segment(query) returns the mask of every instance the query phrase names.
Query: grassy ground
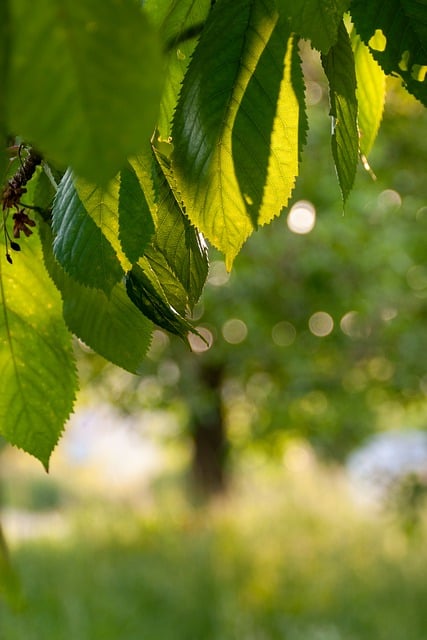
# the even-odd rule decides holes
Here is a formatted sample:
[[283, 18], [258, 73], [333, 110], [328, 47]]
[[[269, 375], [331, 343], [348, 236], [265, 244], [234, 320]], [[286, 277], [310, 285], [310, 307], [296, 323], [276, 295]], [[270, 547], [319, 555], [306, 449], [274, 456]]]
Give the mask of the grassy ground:
[[410, 541], [389, 517], [383, 517], [355, 508], [339, 473], [326, 472], [311, 463], [286, 470], [252, 466], [244, 470], [229, 500], [215, 502], [209, 509], [193, 509], [185, 502], [177, 485], [154, 490], [154, 502], [138, 508], [89, 496], [62, 511], [69, 528], [59, 536], [11, 542], [12, 559], [21, 576], [27, 606], [17, 615], [0, 603], [0, 640], [393, 640], [424, 640], [427, 636], [427, 556], [422, 527]]

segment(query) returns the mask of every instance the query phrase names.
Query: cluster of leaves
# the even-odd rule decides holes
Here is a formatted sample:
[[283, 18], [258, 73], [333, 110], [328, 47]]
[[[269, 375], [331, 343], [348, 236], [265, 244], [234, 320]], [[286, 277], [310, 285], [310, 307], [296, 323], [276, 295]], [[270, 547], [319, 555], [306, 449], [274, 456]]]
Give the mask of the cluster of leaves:
[[[46, 467], [74, 400], [76, 377], [71, 347], [71, 332], [112, 362], [138, 374], [150, 340], [152, 322], [184, 338], [192, 328], [186, 317], [200, 296], [209, 267], [203, 235], [225, 255], [228, 268], [252, 231], [276, 217], [291, 198], [307, 130], [302, 67], [297, 45], [302, 37], [320, 52], [330, 90], [330, 112], [333, 118], [332, 150], [344, 201], [351, 190], [360, 153], [367, 156], [379, 127], [384, 99], [384, 74], [399, 74], [408, 90], [425, 104], [427, 100], [424, 72], [427, 8], [415, 0], [372, 0], [369, 5], [361, 0], [243, 0], [239, 2], [199, 0], [93, 0], [89, 3], [62, 2], [60, 8], [47, 0], [40, 0], [36, 14], [29, 0], [8, 0], [0, 5], [0, 135], [5, 141], [0, 152], [0, 169], [4, 179], [3, 204], [4, 254], [12, 247], [8, 227], [19, 212], [26, 237], [12, 266], [0, 261], [0, 292], [2, 300], [0, 366], [3, 388], [0, 397], [0, 432], [11, 442], [38, 457]], [[7, 198], [28, 146], [8, 162], [6, 152], [12, 133], [14, 143], [28, 143], [44, 159], [14, 202]]]

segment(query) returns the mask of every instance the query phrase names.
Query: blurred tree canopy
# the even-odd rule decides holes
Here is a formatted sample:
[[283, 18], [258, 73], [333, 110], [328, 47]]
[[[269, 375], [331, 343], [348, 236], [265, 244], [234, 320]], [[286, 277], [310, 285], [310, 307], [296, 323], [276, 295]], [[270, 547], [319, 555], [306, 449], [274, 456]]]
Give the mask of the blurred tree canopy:
[[230, 275], [220, 254], [212, 254], [210, 272], [201, 302], [195, 307], [194, 322], [207, 344], [195, 335], [191, 340], [193, 351], [164, 333], [157, 331], [140, 379], [128, 379], [121, 388], [112, 369], [99, 373], [100, 362], [87, 355], [84, 377], [89, 376], [126, 411], [136, 411], [143, 407], [182, 407], [184, 431], [193, 445], [193, 471], [197, 484], [208, 492], [224, 489], [233, 454], [246, 447], [264, 447], [272, 455], [282, 455], [288, 438], [306, 437], [323, 458], [340, 460], [369, 434], [378, 429], [405, 425], [410, 414], [422, 428], [427, 384], [427, 368], [421, 355], [427, 346], [425, 326], [427, 310], [427, 268], [425, 264], [425, 235], [427, 231], [427, 188], [423, 161], [427, 148], [427, 118], [421, 107], [391, 82], [382, 129], [371, 160], [376, 179], [361, 167], [344, 215], [327, 148], [328, 123], [322, 102], [326, 99], [326, 87], [316, 60], [312, 60], [306, 71], [314, 102], [308, 110], [311, 127], [305, 162], [294, 194], [294, 204], [286, 215], [252, 237], [238, 257]]
[[[0, 262], [2, 311], [0, 315], [2, 390], [0, 397], [0, 431], [7, 440], [36, 456], [46, 466], [73, 406], [78, 383], [71, 342], [73, 334], [106, 359], [132, 373], [143, 374], [154, 325], [180, 338], [197, 352], [194, 356], [172, 344], [185, 391], [191, 390], [191, 420], [198, 460], [225, 457], [224, 417], [241, 432], [268, 433], [271, 424], [285, 424], [315, 437], [321, 424], [323, 448], [341, 452], [361, 434], [350, 403], [355, 400], [360, 415], [371, 408], [376, 381], [410, 389], [400, 365], [401, 352], [418, 354], [418, 345], [387, 346], [404, 313], [398, 292], [383, 300], [394, 268], [417, 295], [423, 288], [423, 265], [413, 257], [414, 248], [401, 229], [387, 270], [385, 245], [391, 248], [404, 217], [401, 190], [391, 187], [373, 208], [381, 220], [396, 203], [401, 209], [399, 221], [381, 230], [381, 245], [372, 245], [369, 230], [374, 223], [367, 213], [354, 227], [334, 222], [335, 230], [327, 233], [329, 215], [345, 203], [348, 219], [357, 196], [350, 196], [360, 161], [366, 167], [382, 116], [386, 75], [398, 76], [406, 90], [426, 106], [425, 6], [406, 0], [391, 3], [336, 0], [291, 2], [285, 0], [201, 1], [189, 0], [94, 0], [88, 4], [64, 2], [59, 12], [48, 0], [42, 0], [35, 15], [30, 0], [9, 0], [0, 6], [0, 156], [3, 258]], [[269, 224], [287, 207], [294, 190], [308, 134], [312, 137], [303, 182], [304, 196], [320, 211], [329, 209], [308, 240], [286, 236], [277, 223], [250, 244], [228, 283], [215, 287], [215, 269], [230, 269], [244, 244], [257, 228]], [[321, 89], [323, 113], [331, 117], [330, 142], [308, 118], [307, 105]], [[203, 309], [197, 306], [208, 275], [208, 243], [224, 256], [214, 260]], [[309, 60], [315, 54], [320, 59], [324, 86], [310, 79]], [[341, 194], [328, 182], [334, 166]], [[333, 164], [324, 160], [323, 149], [331, 144]], [[348, 267], [357, 252], [359, 273]], [[221, 342], [233, 345], [228, 357]], [[407, 112], [399, 115], [408, 130]], [[366, 247], [356, 244], [365, 233]], [[419, 307], [408, 303], [412, 316]], [[385, 344], [378, 347], [377, 332]]]

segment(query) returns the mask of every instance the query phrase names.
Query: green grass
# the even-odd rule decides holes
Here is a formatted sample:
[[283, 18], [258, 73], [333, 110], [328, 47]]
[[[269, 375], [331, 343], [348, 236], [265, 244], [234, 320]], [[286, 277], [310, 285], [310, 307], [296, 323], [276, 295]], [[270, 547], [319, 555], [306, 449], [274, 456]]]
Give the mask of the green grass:
[[305, 473], [255, 474], [251, 480], [242, 481], [228, 501], [217, 502], [208, 509], [194, 510], [184, 503], [176, 488], [157, 496], [157, 506], [133, 511], [123, 505], [87, 501], [69, 515], [72, 525], [71, 534], [62, 539], [11, 544], [13, 561], [21, 577], [27, 605], [19, 615], [0, 605], [0, 640], [9, 640], [399, 640], [424, 640], [427, 636], [427, 554], [421, 530], [418, 538], [411, 541], [388, 519], [357, 511], [350, 502], [339, 476], [314, 469]]

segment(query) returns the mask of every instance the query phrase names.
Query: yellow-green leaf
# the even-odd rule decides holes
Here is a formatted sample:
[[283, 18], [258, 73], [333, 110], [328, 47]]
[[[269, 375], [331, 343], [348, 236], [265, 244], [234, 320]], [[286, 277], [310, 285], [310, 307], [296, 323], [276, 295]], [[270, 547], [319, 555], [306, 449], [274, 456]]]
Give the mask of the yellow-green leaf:
[[[358, 121], [360, 141], [359, 139], [360, 152], [366, 157], [368, 156], [372, 147], [378, 132], [382, 117], [384, 107], [386, 87], [385, 75], [378, 63], [374, 59], [369, 49], [362, 41], [353, 29], [351, 37], [353, 51], [355, 60], [355, 64], [357, 84], [356, 94], [358, 103]], [[379, 39], [378, 35], [373, 38]]]
[[71, 336], [64, 325], [60, 296], [44, 267], [38, 234], [34, 233], [31, 237], [20, 240], [21, 252], [14, 253], [12, 266], [4, 258], [5, 246], [1, 245], [0, 268], [0, 372], [1, 381], [0, 404], [0, 433], [10, 442], [37, 457], [47, 469], [51, 453], [57, 442], [72, 408], [76, 386], [76, 374], [71, 345]]
[[173, 167], [179, 191], [182, 195], [188, 217], [216, 247], [225, 253], [229, 269], [242, 245], [257, 225], [269, 222], [287, 204], [298, 169], [299, 107], [298, 83], [293, 83], [292, 42], [287, 24], [280, 20], [273, 0], [247, 0], [237, 3], [219, 0], [210, 15], [185, 79], [173, 126]]
[[12, 17], [13, 43], [8, 90], [8, 127], [33, 143], [41, 152], [63, 168], [70, 165], [76, 174], [104, 186], [120, 169], [127, 156], [140, 150], [154, 131], [162, 87], [162, 62], [158, 34], [149, 21], [140, 3], [133, 0], [38, 0], [36, 4], [31, 0], [13, 0], [10, 4]]

